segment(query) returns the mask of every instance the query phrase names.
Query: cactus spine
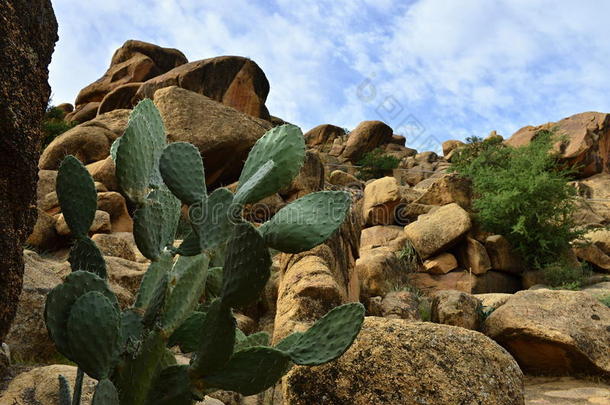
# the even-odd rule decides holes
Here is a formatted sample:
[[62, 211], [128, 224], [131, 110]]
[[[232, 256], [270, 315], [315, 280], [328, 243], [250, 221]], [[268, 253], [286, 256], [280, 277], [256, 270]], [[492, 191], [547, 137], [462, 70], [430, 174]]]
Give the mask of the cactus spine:
[[[299, 127], [284, 125], [270, 130], [255, 144], [245, 164], [236, 193], [220, 188], [208, 195], [202, 159], [197, 149], [190, 144], [178, 142], [167, 145], [162, 120], [151, 100], [142, 100], [133, 111], [125, 134], [112, 145], [111, 154], [116, 163], [116, 173], [122, 192], [134, 204], [134, 236], [138, 249], [152, 262], [143, 278], [133, 307], [121, 311], [116, 298], [108, 286], [103, 257], [88, 235], [97, 204], [93, 181], [85, 168], [75, 157], [68, 156], [61, 165], [57, 181], [57, 191], [63, 213], [75, 239], [70, 259], [73, 272], [48, 295], [45, 310], [47, 328], [59, 351], [91, 377], [99, 380], [93, 400], [94, 405], [190, 404], [216, 389], [232, 390], [247, 395], [258, 393], [275, 384], [294, 364], [315, 365], [331, 361], [348, 349], [361, 328], [365, 309], [358, 303], [343, 305], [332, 310], [307, 331], [290, 335], [274, 347], [269, 346], [269, 337], [265, 332], [246, 336], [236, 326], [232, 308], [250, 303], [259, 296], [270, 275], [270, 248], [292, 253], [307, 250], [323, 242], [340, 226], [349, 207], [349, 196], [340, 192], [321, 192], [308, 195], [289, 204], [258, 229], [241, 217], [241, 207], [273, 194], [290, 183], [302, 166], [305, 154], [304, 140]], [[192, 231], [178, 248], [173, 247], [182, 203], [188, 207]], [[190, 365], [178, 365], [169, 348], [175, 346], [193, 356]], [[70, 391], [62, 378], [61, 389], [62, 403], [70, 403]], [[215, 299], [199, 304], [205, 291], [214, 291]], [[75, 386], [72, 404], [80, 401], [80, 388]]]

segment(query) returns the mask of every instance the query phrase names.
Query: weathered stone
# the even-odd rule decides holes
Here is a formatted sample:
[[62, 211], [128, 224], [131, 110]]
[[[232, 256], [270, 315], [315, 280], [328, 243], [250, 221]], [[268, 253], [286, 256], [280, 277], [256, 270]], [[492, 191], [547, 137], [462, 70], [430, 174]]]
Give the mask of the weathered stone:
[[107, 256], [113, 256], [136, 262], [136, 256], [130, 244], [121, 237], [111, 234], [94, 234], [92, 239], [103, 254]]
[[304, 163], [299, 172], [290, 185], [283, 190], [280, 190], [279, 194], [284, 197], [287, 202], [290, 202], [312, 192], [321, 191], [324, 187], [324, 166], [317, 151], [313, 150], [307, 150]]
[[397, 286], [406, 285], [405, 270], [392, 250], [386, 247], [378, 247], [380, 248], [369, 249], [361, 252], [361, 257], [357, 259], [355, 269], [357, 275], [361, 285], [360, 289], [362, 298], [374, 296], [383, 296]]
[[393, 131], [391, 127], [380, 121], [363, 121], [352, 131], [349, 134], [342, 157], [355, 163], [366, 153], [371, 151], [381, 145], [387, 143], [392, 139]]
[[586, 206], [597, 216], [603, 218], [603, 223], [607, 224], [610, 223], [610, 173], [601, 173], [579, 181], [578, 182], [579, 193], [585, 198]]
[[427, 273], [436, 274], [445, 274], [457, 268], [458, 266], [457, 260], [453, 254], [445, 252], [431, 258], [423, 262], [423, 268]]
[[133, 221], [128, 212], [125, 199], [119, 192], [102, 192], [97, 194], [98, 200], [98, 210], [106, 212], [110, 215], [111, 228], [112, 232], [132, 232], [133, 228]]
[[336, 361], [317, 367], [294, 367], [286, 377], [284, 387], [284, 400], [286, 405], [304, 405], [317, 404], [350, 405], [391, 404], [410, 405], [482, 404], [489, 405], [523, 405], [523, 375], [517, 364], [505, 350], [480, 333], [451, 326], [374, 317], [366, 317], [362, 330], [351, 348]]
[[379, 225], [368, 228], [362, 230], [360, 240], [360, 250], [361, 252], [368, 249], [385, 246], [392, 241], [398, 238], [403, 233], [403, 229], [399, 226], [387, 225]]
[[467, 237], [458, 249], [460, 262], [463, 268], [470, 271], [474, 274], [479, 275], [484, 274], [491, 269], [491, 261], [483, 245], [473, 238]]
[[610, 308], [604, 306], [585, 292], [564, 291], [542, 289], [536, 290], [521, 291], [513, 295], [508, 301], [493, 312], [485, 321], [485, 333], [503, 345], [515, 358], [523, 370], [534, 373], [568, 375], [573, 373], [606, 374], [610, 373], [610, 315]]
[[108, 190], [113, 191], [119, 191], [119, 187], [118, 182], [116, 178], [115, 172], [116, 168], [115, 164], [111, 156], [104, 159], [87, 165], [86, 167], [89, 172], [95, 181], [102, 183], [106, 186]]
[[89, 102], [82, 104], [78, 105], [73, 111], [65, 115], [64, 120], [70, 123], [84, 123], [89, 121], [95, 118], [97, 114], [100, 103], [98, 102]]
[[471, 292], [477, 294], [490, 293], [507, 293], [511, 294], [522, 289], [522, 279], [518, 276], [508, 273], [495, 271], [488, 271], [484, 274], [476, 276], [476, 281]]
[[137, 82], [133, 83], [128, 83], [115, 88], [106, 94], [100, 104], [97, 110], [97, 115], [118, 109], [131, 109], [136, 106], [138, 101], [135, 96], [137, 92], [142, 84], [141, 82]]
[[360, 189], [363, 187], [363, 183], [354, 176], [342, 170], [335, 170], [330, 173], [329, 179], [329, 183], [336, 186], [348, 187], [352, 187]]
[[198, 148], [203, 158], [206, 170], [206, 182], [211, 185], [220, 182], [224, 184], [230, 184], [238, 178], [249, 150], [254, 144], [267, 130], [271, 129], [271, 123], [246, 115], [199, 94], [173, 86], [161, 89], [155, 92], [154, 99], [163, 119], [169, 142], [180, 141], [190, 142]]
[[305, 141], [308, 147], [315, 147], [322, 151], [329, 151], [332, 146], [335, 139], [339, 139], [342, 137], [346, 136], [345, 129], [329, 124], [324, 124], [315, 127], [304, 134]]
[[55, 248], [58, 242], [58, 236], [55, 227], [55, 219], [54, 217], [39, 209], [37, 209], [38, 215], [36, 223], [32, 232], [26, 242], [29, 245], [44, 250], [49, 250]]
[[610, 272], [610, 256], [594, 244], [589, 244], [591, 245], [574, 247], [572, 249], [576, 256], [581, 259], [592, 264], [597, 268], [605, 271]]
[[443, 251], [460, 241], [465, 234], [469, 231], [472, 225], [469, 214], [458, 205], [454, 203], [444, 206], [429, 214], [419, 216], [418, 220], [410, 224], [405, 227], [405, 233], [407, 237], [412, 243], [422, 259], [426, 259], [438, 252]]
[[367, 184], [364, 191], [363, 207], [362, 207], [365, 224], [370, 225], [389, 225], [395, 223], [395, 210], [400, 202], [400, 194], [398, 182], [392, 177], [383, 177], [383, 178], [375, 180]]
[[431, 318], [432, 322], [461, 327], [467, 329], [474, 330], [478, 330], [481, 324], [481, 302], [475, 297], [467, 293], [451, 290], [437, 292], [434, 296], [431, 307]]
[[514, 274], [521, 274], [524, 270], [524, 266], [521, 260], [513, 250], [506, 238], [500, 235], [490, 235], [485, 240], [485, 248], [490, 260], [492, 269], [506, 272]]
[[269, 119], [269, 114], [265, 105], [265, 101], [269, 91], [269, 83], [264, 73], [256, 63], [249, 59], [237, 56], [222, 56], [203, 60], [191, 62], [175, 68], [168, 72], [145, 82], [140, 88], [136, 96], [139, 99], [146, 98], [153, 98], [157, 90], [172, 86], [176, 86], [203, 95], [256, 118]]
[[415, 321], [420, 320], [419, 311], [419, 300], [413, 293], [406, 291], [391, 291], [384, 296], [380, 303], [380, 316], [393, 319], [402, 319]]
[[509, 298], [512, 297], [512, 294], [502, 293], [486, 293], [482, 294], [476, 294], [474, 295], [481, 303], [483, 307], [491, 308], [496, 309], [508, 301]]
[[[90, 233], [107, 233], [111, 231], [110, 215], [106, 211], [97, 210], [92, 224], [89, 230]], [[59, 214], [56, 220], [55, 227], [58, 235], [65, 236], [71, 235], [71, 231], [66, 222], [63, 214]]]
[[37, 201], [38, 203], [48, 194], [55, 191], [56, 180], [58, 171], [53, 170], [38, 170], [37, 197]]
[[466, 209], [470, 208], [472, 195], [471, 182], [467, 179], [456, 174], [447, 174], [437, 178], [434, 182], [424, 193], [420, 198], [413, 202], [426, 205], [438, 205], [440, 206], [452, 203], [456, 203]]
[[457, 148], [458, 148], [465, 145], [464, 142], [457, 140], [447, 140], [442, 143], [442, 145], [443, 155], [446, 157], [453, 151]]
[[610, 404], [610, 385], [601, 381], [593, 381], [589, 378], [533, 376], [527, 376], [525, 380], [525, 394], [526, 404], [573, 405], [606, 405]]
[[471, 293], [473, 288], [477, 282], [476, 277], [463, 270], [457, 270], [444, 274], [411, 273], [406, 276], [408, 278], [409, 284], [427, 293], [445, 290], [456, 290]]
[[587, 234], [583, 235], [589, 240], [597, 247], [606, 254], [610, 255], [610, 229], [596, 229], [591, 231], [590, 230]]

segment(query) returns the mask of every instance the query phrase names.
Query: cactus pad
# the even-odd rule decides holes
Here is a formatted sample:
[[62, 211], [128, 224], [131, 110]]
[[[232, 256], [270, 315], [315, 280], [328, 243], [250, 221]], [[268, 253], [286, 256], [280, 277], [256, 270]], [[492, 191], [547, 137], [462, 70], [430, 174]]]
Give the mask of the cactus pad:
[[86, 236], [77, 238], [73, 246], [72, 246], [68, 260], [73, 271], [83, 270], [96, 274], [102, 278], [106, 278], [107, 274], [105, 261], [101, 252], [93, 240]]
[[223, 287], [221, 295], [224, 304], [233, 307], [248, 304], [257, 298], [264, 287], [270, 275], [271, 260], [269, 252], [261, 235], [250, 223], [245, 222], [235, 225], [232, 237], [228, 243], [223, 271]]
[[191, 205], [201, 200], [205, 197], [206, 193], [204, 170], [201, 156], [198, 149], [191, 144], [184, 142], [176, 142], [168, 145], [163, 152], [159, 163], [159, 167], [164, 181], [167, 186], [184, 204]]
[[153, 261], [158, 259], [164, 248], [173, 243], [176, 228], [180, 217], [180, 202], [167, 191], [161, 190], [154, 190], [148, 196], [143, 205], [137, 209], [134, 215], [134, 228], [133, 233], [136, 244], [144, 256]]
[[120, 405], [119, 400], [119, 396], [115, 386], [111, 381], [107, 379], [103, 379], [97, 384], [94, 395], [92, 401], [92, 405]]
[[270, 160], [274, 161], [275, 166], [269, 175], [264, 176], [264, 181], [259, 182], [255, 188], [256, 192], [249, 193], [249, 201], [258, 201], [278, 191], [282, 188], [289, 185], [296, 176], [304, 162], [305, 154], [305, 144], [303, 135], [299, 127], [289, 124], [273, 128], [257, 141], [249, 154], [239, 179], [239, 185], [242, 186], [247, 183], [250, 178], [254, 176], [261, 167]]
[[152, 329], [160, 317], [168, 295], [168, 274], [166, 273], [159, 280], [142, 319], [142, 323], [146, 329]]
[[77, 271], [69, 274], [63, 283], [52, 289], [47, 296], [44, 315], [45, 317], [45, 322], [51, 338], [57, 347], [60, 353], [69, 358], [71, 357], [71, 351], [67, 331], [68, 320], [72, 306], [81, 296], [91, 291], [97, 291], [103, 294], [118, 311], [119, 306], [116, 297], [109, 287], [105, 280], [94, 274], [86, 271]]
[[75, 361], [84, 372], [93, 378], [100, 380], [108, 378], [115, 363], [118, 359], [120, 332], [120, 317], [117, 308], [101, 293], [97, 291], [90, 291], [77, 299], [71, 309], [67, 324], [67, 333], [71, 355], [71, 360]]
[[234, 352], [239, 352], [251, 347], [260, 346], [269, 346], [270, 337], [267, 332], [262, 331], [260, 332], [254, 333], [245, 337], [241, 339], [236, 339], [236, 343], [234, 348]]
[[319, 365], [333, 360], [342, 355], [350, 346], [360, 331], [364, 318], [364, 307], [359, 303], [351, 303], [336, 307], [315, 323], [310, 329], [305, 332], [295, 341], [281, 346], [290, 346], [286, 353], [294, 363], [301, 365]]
[[184, 353], [189, 353], [194, 352], [199, 348], [201, 336], [203, 333], [203, 327], [206, 315], [207, 313], [195, 311], [179, 326], [169, 339], [168, 343], [168, 347], [179, 346], [181, 351]]
[[238, 392], [243, 395], [252, 395], [262, 391], [274, 385], [285, 373], [290, 365], [290, 358], [284, 353], [271, 347], [252, 347], [240, 352], [237, 352], [223, 368], [212, 374], [204, 378], [205, 384], [211, 387]]
[[143, 277], [141, 282], [134, 306], [137, 308], [146, 308], [149, 304], [154, 294], [155, 289], [163, 276], [169, 272], [172, 267], [173, 259], [171, 255], [167, 254], [162, 254], [159, 258], [159, 260], [151, 263]]
[[69, 155], [64, 158], [59, 168], [56, 183], [56, 190], [58, 199], [67, 224], [74, 236], [86, 236], [93, 222], [97, 205], [97, 195], [93, 179], [87, 170], [81, 162], [73, 156]]
[[230, 237], [233, 226], [234, 220], [232, 211], [233, 207], [233, 194], [227, 188], [219, 188], [210, 194], [208, 200], [205, 221], [198, 223], [193, 223], [197, 230], [201, 241], [201, 248], [205, 250], [213, 249], [224, 242]]
[[266, 195], [268, 191], [264, 189], [268, 186], [269, 178], [274, 175], [273, 171], [276, 167], [273, 160], [269, 160], [258, 169], [244, 184], [240, 184], [235, 195], [235, 202], [238, 204], [244, 204], [253, 203], [259, 201], [261, 195]]
[[275, 348], [282, 351], [287, 352], [291, 351], [298, 341], [303, 334], [303, 332], [295, 332], [287, 336], [275, 345]]
[[322, 191], [306, 195], [282, 208], [272, 219], [264, 224], [260, 229], [268, 246], [286, 253], [297, 253], [308, 250], [325, 241], [343, 222], [350, 205], [350, 197], [348, 193], [340, 191]]
[[162, 370], [153, 384], [153, 388], [150, 392], [148, 403], [156, 405], [191, 405], [193, 402], [193, 395], [191, 391], [190, 379], [188, 373], [188, 365], [173, 365]]

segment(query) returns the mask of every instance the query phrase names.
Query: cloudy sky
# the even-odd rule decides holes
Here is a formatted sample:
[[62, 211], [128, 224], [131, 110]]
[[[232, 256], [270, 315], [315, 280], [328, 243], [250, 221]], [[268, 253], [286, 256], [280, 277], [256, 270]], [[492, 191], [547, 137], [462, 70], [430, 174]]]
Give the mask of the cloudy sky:
[[330, 123], [352, 129], [362, 120], [383, 120], [407, 138], [407, 144], [421, 150], [433, 150], [439, 141], [485, 135], [493, 129], [506, 136], [525, 125], [552, 121], [583, 111], [610, 111], [610, 13], [610, 2], [590, 0], [413, 0], [409, 1], [379, 0], [213, 0], [52, 0], [59, 23], [60, 39], [49, 71], [54, 103], [72, 102], [80, 89], [103, 74], [115, 49], [128, 39], [137, 39], [180, 49], [190, 61], [221, 55], [239, 55], [249, 57], [262, 67], [272, 85], [267, 104], [272, 114], [301, 126], [305, 131], [319, 124]]

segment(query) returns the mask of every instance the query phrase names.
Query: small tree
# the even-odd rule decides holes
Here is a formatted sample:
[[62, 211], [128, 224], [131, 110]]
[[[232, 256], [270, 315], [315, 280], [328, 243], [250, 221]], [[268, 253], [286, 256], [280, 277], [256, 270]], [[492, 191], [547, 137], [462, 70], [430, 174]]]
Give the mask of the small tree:
[[575, 207], [575, 189], [567, 183], [571, 172], [558, 166], [558, 157], [552, 148], [556, 138], [554, 131], [543, 130], [538, 132], [530, 144], [519, 148], [506, 147], [500, 140], [493, 139], [487, 140], [473, 139], [457, 153], [452, 170], [472, 180], [475, 196], [473, 207], [482, 226], [487, 231], [504, 235], [529, 266], [534, 269], [543, 269], [561, 262], [566, 263], [562, 259], [570, 248], [570, 242], [582, 236], [583, 231], [576, 230], [572, 217]]
[[400, 161], [397, 157], [383, 153], [383, 151], [379, 148], [377, 148], [365, 154], [357, 164], [361, 167], [357, 174], [357, 177], [363, 180], [368, 180], [376, 178], [380, 178], [390, 174], [393, 169], [397, 168]]

